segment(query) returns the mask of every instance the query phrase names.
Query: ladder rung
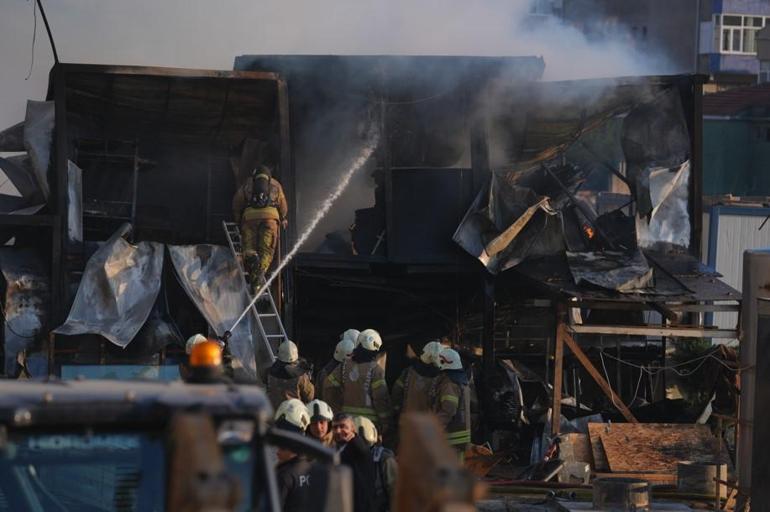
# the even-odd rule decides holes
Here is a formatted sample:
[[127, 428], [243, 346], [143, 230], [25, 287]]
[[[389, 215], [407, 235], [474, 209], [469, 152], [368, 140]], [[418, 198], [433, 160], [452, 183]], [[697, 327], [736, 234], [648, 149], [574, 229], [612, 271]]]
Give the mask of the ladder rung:
[[261, 313], [257, 315], [261, 318], [271, 318], [278, 317], [278, 315], [274, 313], [262, 314]]
[[284, 338], [284, 335], [282, 334], [278, 334], [274, 335], [266, 335], [267, 338]]

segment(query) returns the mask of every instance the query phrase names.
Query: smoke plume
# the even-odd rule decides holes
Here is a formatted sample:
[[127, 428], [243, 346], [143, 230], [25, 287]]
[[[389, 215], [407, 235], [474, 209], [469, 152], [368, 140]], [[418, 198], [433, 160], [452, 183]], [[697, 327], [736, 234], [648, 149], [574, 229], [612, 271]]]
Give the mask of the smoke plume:
[[[223, 3], [206, 0], [69, 0], [65, 2], [44, 2], [62, 61], [230, 69], [236, 54], [386, 54], [429, 55], [542, 56], [546, 63], [545, 80], [566, 79], [662, 73], [671, 70], [664, 57], [639, 52], [622, 32], [598, 42], [589, 42], [580, 31], [555, 19], [530, 16], [532, 0], [335, 0], [327, 3], [308, 0], [229, 0]], [[52, 56], [38, 12], [35, 60], [31, 79], [24, 81], [30, 65], [33, 21], [33, 0], [5, 0], [0, 8], [0, 53], [4, 71], [0, 76], [0, 128], [22, 120], [25, 99], [39, 99], [44, 95]]]

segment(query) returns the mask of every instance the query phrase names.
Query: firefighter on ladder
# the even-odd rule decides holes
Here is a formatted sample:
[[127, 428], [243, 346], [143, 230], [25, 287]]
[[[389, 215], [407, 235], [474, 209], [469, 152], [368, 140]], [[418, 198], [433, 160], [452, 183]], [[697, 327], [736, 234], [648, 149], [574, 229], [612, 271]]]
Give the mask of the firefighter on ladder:
[[272, 263], [279, 235], [279, 227], [287, 228], [288, 205], [281, 184], [273, 177], [270, 169], [263, 165], [254, 169], [251, 174], [237, 191], [233, 200], [233, 213], [235, 222], [240, 224], [245, 268], [249, 275], [249, 283], [252, 293], [256, 293], [264, 280], [265, 274]]

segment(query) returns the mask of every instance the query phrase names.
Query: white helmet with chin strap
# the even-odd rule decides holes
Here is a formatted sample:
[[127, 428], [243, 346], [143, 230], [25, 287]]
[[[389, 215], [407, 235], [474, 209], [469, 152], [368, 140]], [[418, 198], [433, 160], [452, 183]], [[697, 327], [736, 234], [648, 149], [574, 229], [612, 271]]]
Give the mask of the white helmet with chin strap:
[[356, 346], [358, 339], [359, 334], [360, 336], [360, 331], [356, 329], [348, 329], [341, 334], [340, 340], [350, 339]]
[[310, 416], [307, 407], [298, 399], [290, 399], [281, 403], [275, 412], [274, 419], [279, 427], [284, 427], [288, 426], [296, 430], [303, 431], [307, 428], [310, 423]]
[[362, 346], [365, 349], [371, 351], [377, 351], [381, 348], [382, 344], [382, 340], [380, 334], [376, 330], [372, 329], [366, 329], [360, 333], [358, 337], [358, 345]]
[[356, 431], [370, 446], [376, 444], [378, 440], [378, 432], [376, 427], [372, 421], [365, 417], [361, 416], [356, 416], [354, 419], [354, 424]]
[[439, 368], [442, 370], [463, 370], [462, 362], [460, 356], [458, 352], [450, 348], [445, 348], [441, 350], [439, 357]]
[[285, 363], [293, 363], [297, 361], [299, 356], [298, 351], [296, 344], [289, 340], [286, 340], [280, 344], [277, 359]]
[[342, 362], [347, 359], [351, 355], [354, 350], [356, 345], [350, 338], [344, 338], [336, 345], [333, 358], [338, 362]]
[[310, 415], [310, 421], [317, 421], [321, 420], [332, 421], [333, 417], [333, 412], [330, 406], [325, 402], [319, 399], [315, 399], [307, 404], [307, 408]]
[[435, 340], [429, 342], [423, 347], [420, 359], [423, 363], [439, 367], [439, 361], [438, 361], [440, 352], [444, 348], [440, 341]]

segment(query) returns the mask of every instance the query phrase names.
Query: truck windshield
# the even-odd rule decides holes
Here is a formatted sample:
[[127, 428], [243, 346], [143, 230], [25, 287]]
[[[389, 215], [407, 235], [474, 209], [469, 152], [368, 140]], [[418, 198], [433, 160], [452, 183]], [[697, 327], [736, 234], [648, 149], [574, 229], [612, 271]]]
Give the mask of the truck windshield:
[[124, 432], [36, 432], [29, 434], [9, 434], [6, 442], [0, 446], [0, 512], [21, 510], [66, 512], [73, 511], [97, 512], [110, 511], [162, 511], [165, 505], [165, 469], [163, 444], [159, 436], [150, 433]]

